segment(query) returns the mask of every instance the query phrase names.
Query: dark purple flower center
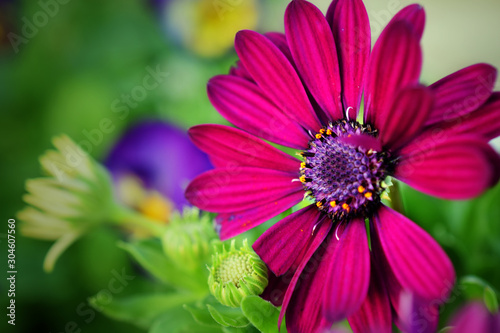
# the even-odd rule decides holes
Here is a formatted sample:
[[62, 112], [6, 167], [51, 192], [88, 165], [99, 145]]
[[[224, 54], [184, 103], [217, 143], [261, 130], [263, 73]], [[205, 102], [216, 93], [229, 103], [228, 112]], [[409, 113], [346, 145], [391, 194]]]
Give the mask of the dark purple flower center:
[[309, 143], [309, 148], [301, 153], [304, 159], [300, 169], [300, 179], [309, 195], [316, 203], [317, 207], [335, 220], [341, 220], [357, 216], [369, 216], [380, 201], [380, 195], [384, 190], [383, 181], [388, 174], [391, 162], [388, 153], [384, 152], [374, 144], [376, 133], [370, 126], [364, 126], [354, 121], [341, 120], [321, 129]]

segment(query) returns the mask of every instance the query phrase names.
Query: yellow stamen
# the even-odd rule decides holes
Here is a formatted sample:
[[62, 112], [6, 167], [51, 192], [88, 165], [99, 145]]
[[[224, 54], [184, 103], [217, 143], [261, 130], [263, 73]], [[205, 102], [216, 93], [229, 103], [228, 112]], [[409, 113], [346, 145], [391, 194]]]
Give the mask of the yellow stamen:
[[326, 133], [327, 135], [331, 135], [332, 133], [333, 132], [329, 129], [327, 129]]
[[345, 202], [342, 206], [342, 208], [348, 212], [350, 211], [350, 208], [348, 204], [346, 203]]
[[300, 166], [301, 169], [302, 167], [302, 169], [306, 167], [306, 163], [304, 162], [302, 162]]
[[364, 187], [360, 185], [358, 188], [358, 192], [361, 193], [362, 193], [366, 190], [365, 189]]
[[368, 192], [364, 194], [365, 198], [370, 199], [372, 198], [372, 193], [370, 192]]
[[336, 201], [331, 201], [330, 204], [331, 207], [335, 207], [336, 205]]
[[317, 207], [320, 208], [323, 206], [322, 202], [320, 201], [316, 203]]
[[319, 132], [320, 134], [324, 134], [325, 133], [325, 129], [320, 129]]
[[321, 139], [322, 135], [319, 133], [315, 135], [316, 139]]
[[302, 183], [306, 182], [306, 177], [304, 176], [302, 176], [299, 178]]

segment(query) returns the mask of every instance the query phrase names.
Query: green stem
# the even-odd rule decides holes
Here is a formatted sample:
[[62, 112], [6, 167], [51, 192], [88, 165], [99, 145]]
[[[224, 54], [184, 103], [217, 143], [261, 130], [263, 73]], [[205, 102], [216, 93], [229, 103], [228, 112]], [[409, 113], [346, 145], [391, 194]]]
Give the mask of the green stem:
[[131, 209], [122, 206], [116, 205], [112, 208], [111, 218], [111, 222], [116, 225], [125, 226], [131, 226], [140, 228], [146, 230], [150, 232], [155, 236], [161, 237], [163, 235], [166, 228], [163, 222], [152, 219]]
[[393, 185], [390, 189], [389, 197], [390, 197], [392, 205], [391, 204], [392, 208], [402, 214], [404, 214], [404, 206], [400, 189], [400, 185], [398, 181], [394, 180], [393, 181]]

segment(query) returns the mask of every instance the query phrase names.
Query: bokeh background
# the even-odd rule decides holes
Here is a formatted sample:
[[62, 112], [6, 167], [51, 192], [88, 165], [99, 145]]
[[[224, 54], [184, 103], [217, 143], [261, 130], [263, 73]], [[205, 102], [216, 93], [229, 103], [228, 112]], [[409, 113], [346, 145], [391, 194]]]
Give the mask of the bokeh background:
[[[272, 30], [283, 31], [283, 14], [288, 0], [177, 0], [163, 1], [129, 0], [50, 0], [32, 1], [0, 0], [0, 188], [1, 217], [0, 242], [1, 327], [7, 327], [5, 317], [7, 248], [6, 243], [7, 220], [23, 207], [24, 180], [41, 175], [37, 157], [50, 147], [50, 137], [65, 132], [77, 142], [89, 142], [88, 149], [95, 158], [102, 160], [112, 145], [129, 126], [142, 119], [159, 118], [184, 128], [201, 123], [226, 123], [211, 106], [206, 96], [205, 85], [210, 77], [227, 72], [236, 59], [232, 45], [235, 30], [247, 28], [264, 32]], [[140, 332], [138, 328], [111, 320], [90, 308], [86, 299], [107, 287], [114, 271], [135, 270], [124, 251], [114, 246], [121, 236], [113, 230], [101, 230], [84, 237], [64, 254], [51, 274], [43, 273], [42, 262], [50, 243], [17, 236], [16, 332], [107, 332], [111, 331]], [[500, 291], [500, 187], [498, 186], [479, 198], [471, 201], [451, 203], [433, 199], [407, 188], [403, 189], [407, 215], [426, 229], [442, 244], [454, 262], [458, 276], [477, 275]], [[427, 10], [427, 25], [423, 40], [424, 59], [423, 82], [430, 83], [456, 70], [474, 63], [487, 62], [500, 68], [500, 2], [496, 0], [471, 1], [463, 0], [425, 0], [420, 2]], [[396, 11], [413, 1], [383, 0], [365, 0], [375, 38]], [[453, 302], [445, 306], [443, 317], [447, 317], [464, 297], [465, 291], [457, 289]], [[330, 1], [315, 0], [316, 4], [325, 12]], [[145, 87], [144, 80], [148, 75], [154, 78], [154, 86]], [[103, 120], [112, 124], [104, 132], [101, 127]]]

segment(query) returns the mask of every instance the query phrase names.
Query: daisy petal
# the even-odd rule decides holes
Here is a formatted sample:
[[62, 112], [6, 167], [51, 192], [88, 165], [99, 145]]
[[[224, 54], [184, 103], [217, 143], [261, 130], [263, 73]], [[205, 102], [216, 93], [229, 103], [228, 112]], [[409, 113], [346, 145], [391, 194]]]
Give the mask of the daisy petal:
[[302, 78], [319, 105], [329, 116], [330, 120], [336, 120], [341, 119], [343, 115], [340, 97], [341, 93], [341, 86], [337, 53], [331, 30], [325, 18], [319, 9], [309, 2], [303, 1], [292, 1], [287, 8], [285, 15], [285, 29], [291, 51], [296, 65]]
[[290, 62], [293, 65], [295, 65], [294, 62], [290, 49], [288, 45], [287, 39], [284, 33], [276, 32], [269, 32], [264, 34], [265, 37], [272, 41], [285, 56]]
[[293, 293], [286, 312], [286, 327], [289, 332], [321, 332], [332, 326], [333, 322], [327, 319], [323, 314], [323, 296], [325, 292], [325, 288], [330, 282], [328, 275], [329, 268], [338, 242], [334, 239], [326, 239], [307, 264], [302, 273], [300, 287]]
[[432, 92], [428, 88], [421, 86], [417, 86], [401, 90], [394, 100], [386, 119], [381, 118], [379, 123], [380, 139], [385, 147], [395, 150], [402, 146], [416, 135], [422, 128], [431, 110], [434, 100]]
[[298, 191], [302, 191], [302, 185], [299, 181], [292, 182], [293, 176], [289, 173], [275, 170], [251, 167], [237, 167], [235, 168], [228, 168], [211, 170], [198, 176], [189, 184], [185, 194], [187, 199], [194, 205], [205, 211], [224, 213], [230, 213], [255, 208], [267, 204], [276, 202], [275, 198], [282, 198], [288, 195], [291, 195]]
[[369, 288], [367, 296], [360, 309], [348, 318], [349, 323], [354, 332], [381, 333], [392, 333], [391, 305], [385, 289], [384, 283], [376, 266], [376, 262], [371, 259], [371, 272]]
[[[302, 283], [299, 279], [301, 280], [305, 278], [302, 273], [314, 254], [318, 248], [324, 241], [332, 225], [332, 221], [329, 219], [325, 219], [321, 221], [317, 228], [311, 236], [310, 241], [305, 250], [306, 250], [304, 254], [301, 258], [301, 262], [296, 271], [285, 294], [278, 322], [278, 326], [281, 326], [281, 323], [290, 302], [296, 285]], [[315, 258], [312, 260], [316, 260], [319, 258]]]
[[487, 64], [476, 64], [458, 71], [438, 81], [429, 87], [436, 93], [436, 103], [426, 124], [429, 125], [445, 121], [449, 121], [452, 119], [463, 116], [476, 109], [484, 103], [491, 95], [496, 80], [497, 72], [495, 68]]
[[268, 270], [268, 284], [266, 288], [260, 296], [262, 298], [272, 303], [276, 307], [282, 306], [283, 299], [288, 288], [291, 280], [293, 276], [293, 272], [288, 272], [284, 275], [276, 276], [272, 271]]
[[229, 75], [240, 77], [250, 82], [254, 83], [254, 82], [251, 76], [245, 68], [243, 64], [238, 60], [235, 64], [235, 65], [231, 67], [229, 71]]
[[425, 13], [424, 9], [421, 5], [417, 4], [414, 4], [407, 6], [401, 10], [392, 18], [391, 23], [400, 20], [404, 20], [412, 24], [414, 31], [420, 40], [424, 32], [425, 22]]
[[330, 267], [327, 280], [329, 282], [325, 288], [323, 297], [325, 303], [324, 314], [329, 320], [336, 321], [345, 318], [353, 314], [359, 309], [366, 297], [368, 290], [370, 279], [370, 257], [364, 219], [355, 219], [348, 222], [343, 232], [333, 258], [329, 263]]
[[421, 300], [441, 300], [445, 301], [451, 290], [455, 281], [455, 273], [451, 261], [435, 240], [430, 235], [417, 225], [399, 213], [385, 206], [381, 206], [374, 220], [374, 235], [380, 243], [384, 254], [392, 271], [403, 289], [415, 294]]
[[388, 118], [387, 113], [389, 112], [393, 97], [400, 89], [410, 85], [414, 85], [418, 83], [422, 62], [422, 55], [418, 37], [409, 23], [404, 21], [396, 21], [386, 27], [377, 41], [375, 45], [371, 56], [365, 93], [365, 121], [373, 125], [377, 128], [381, 126], [382, 120]]
[[269, 229], [254, 243], [253, 248], [259, 256], [268, 266], [272, 272], [279, 276], [283, 274], [289, 270], [294, 262], [297, 256], [308, 243], [314, 233], [316, 226], [320, 221], [321, 214], [315, 205], [310, 205], [288, 216], [280, 221]]
[[219, 214], [215, 219], [220, 239], [225, 240], [238, 235], [259, 225], [267, 221], [271, 218], [283, 212], [297, 204], [303, 200], [303, 190], [301, 189], [266, 203], [255, 203], [256, 207], [240, 211]]
[[445, 131], [439, 134], [425, 133], [402, 149], [400, 153], [401, 158], [396, 168], [395, 177], [420, 191], [440, 198], [453, 200], [468, 199], [480, 194], [498, 181], [500, 170], [500, 159], [497, 153], [482, 139], [470, 136], [457, 136]]
[[[493, 328], [495, 324], [492, 317], [487, 308], [481, 302], [475, 302], [468, 305], [461, 310], [453, 319], [451, 325], [455, 328], [451, 331], [454, 333], [484, 332], [499, 332]], [[500, 328], [500, 324], [498, 328], [496, 329]]]
[[288, 115], [295, 118], [295, 120], [307, 129], [317, 132], [321, 126], [317, 116], [310, 103], [301, 81], [293, 67], [282, 52], [267, 38], [253, 31], [247, 30], [237, 32], [235, 43], [235, 48], [241, 60], [254, 79], [272, 101]]
[[302, 149], [306, 148], [310, 138], [306, 133], [301, 126], [284, 114], [270, 99], [266, 97], [261, 89], [256, 85], [242, 78], [227, 75], [213, 77], [209, 82], [207, 88], [209, 98], [214, 107], [218, 110], [220, 114], [233, 124], [252, 134], [278, 144], [298, 149]]
[[329, 20], [338, 52], [343, 91], [342, 96], [343, 105], [349, 119], [355, 120], [358, 114], [361, 98], [361, 94], [368, 62], [371, 46], [371, 34], [368, 16], [364, 5], [361, 0], [341, 0], [331, 5]]
[[293, 157], [275, 148], [261, 140], [245, 132], [231, 127], [220, 125], [199, 125], [191, 128], [188, 132], [191, 139], [196, 146], [208, 154], [214, 166], [222, 168], [232, 168], [240, 166], [249, 166], [265, 168], [296, 173], [300, 166], [300, 161]]
[[450, 126], [456, 133], [481, 135], [488, 141], [500, 136], [500, 92], [496, 92], [491, 95], [489, 100], [482, 106], [478, 110], [468, 114], [461, 118], [457, 118], [455, 123]]

